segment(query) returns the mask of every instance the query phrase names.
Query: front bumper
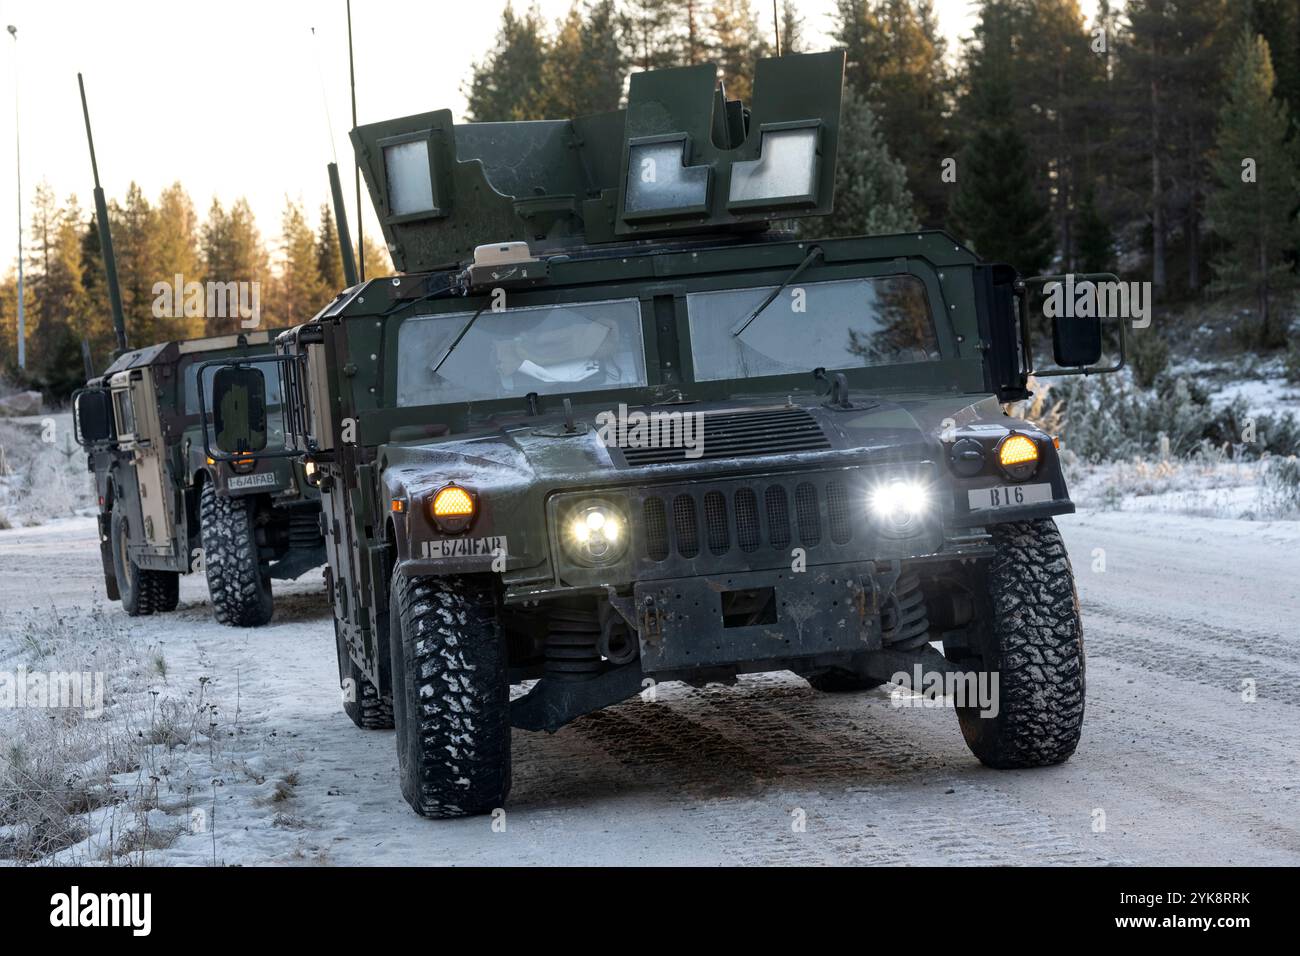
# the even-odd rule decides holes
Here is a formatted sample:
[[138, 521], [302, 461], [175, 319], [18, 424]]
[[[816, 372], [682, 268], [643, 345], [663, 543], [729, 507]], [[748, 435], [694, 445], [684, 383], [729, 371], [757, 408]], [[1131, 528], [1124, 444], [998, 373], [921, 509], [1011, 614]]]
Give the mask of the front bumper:
[[788, 569], [698, 576], [684, 579], [644, 581], [635, 585], [633, 602], [640, 640], [642, 670], [647, 674], [686, 671], [706, 667], [858, 653], [881, 648], [880, 603], [891, 591], [898, 571], [880, 570], [871, 561], [815, 566], [799, 573]]

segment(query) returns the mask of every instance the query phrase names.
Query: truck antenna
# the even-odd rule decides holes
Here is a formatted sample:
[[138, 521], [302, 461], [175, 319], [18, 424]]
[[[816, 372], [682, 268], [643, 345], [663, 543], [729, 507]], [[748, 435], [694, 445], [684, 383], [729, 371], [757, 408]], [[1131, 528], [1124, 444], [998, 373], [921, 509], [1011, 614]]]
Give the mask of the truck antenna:
[[[357, 213], [357, 245], [360, 282], [365, 280], [365, 272], [360, 174], [360, 165], [354, 160], [354, 172]], [[352, 123], [354, 130], [357, 125], [356, 91], [352, 33], [351, 2], [347, 0], [346, 6], [347, 20]]]
[[351, 243], [350, 234], [337, 163], [331, 162], [327, 166], [336, 221], [337, 236], [340, 247], [345, 283], [350, 288], [358, 284], [357, 265]]
[[124, 316], [106, 203], [100, 183], [82, 74], [77, 75], [94, 180], [94, 197], [99, 237], [104, 264], [113, 322], [116, 335], [117, 347], [116, 357], [128, 351]]

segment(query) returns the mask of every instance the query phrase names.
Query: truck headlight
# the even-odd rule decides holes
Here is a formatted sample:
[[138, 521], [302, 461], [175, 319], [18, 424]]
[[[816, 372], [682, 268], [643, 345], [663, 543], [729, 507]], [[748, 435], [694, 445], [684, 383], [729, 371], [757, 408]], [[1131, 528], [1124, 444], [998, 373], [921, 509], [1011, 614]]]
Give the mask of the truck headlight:
[[611, 502], [601, 499], [588, 499], [579, 502], [568, 510], [562, 521], [564, 546], [569, 555], [581, 563], [591, 565], [605, 565], [617, 561], [627, 548], [628, 528], [624, 512]]
[[890, 532], [905, 533], [915, 530], [930, 505], [930, 498], [928, 488], [919, 482], [907, 479], [895, 479], [875, 487], [870, 494], [870, 509], [875, 516]]

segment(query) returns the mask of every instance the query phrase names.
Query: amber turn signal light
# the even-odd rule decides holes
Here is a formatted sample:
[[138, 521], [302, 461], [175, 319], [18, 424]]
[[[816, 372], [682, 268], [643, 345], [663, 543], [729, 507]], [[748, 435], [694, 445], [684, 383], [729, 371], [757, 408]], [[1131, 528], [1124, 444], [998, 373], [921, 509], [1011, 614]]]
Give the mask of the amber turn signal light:
[[1038, 444], [1027, 436], [1017, 433], [1011, 433], [998, 445], [998, 460], [1004, 472], [1013, 480], [1021, 480], [1031, 477], [1037, 469], [1039, 458]]
[[475, 514], [476, 504], [473, 495], [466, 489], [454, 484], [449, 484], [438, 491], [434, 496], [430, 505], [431, 517], [441, 530], [448, 533], [463, 531], [469, 524]]

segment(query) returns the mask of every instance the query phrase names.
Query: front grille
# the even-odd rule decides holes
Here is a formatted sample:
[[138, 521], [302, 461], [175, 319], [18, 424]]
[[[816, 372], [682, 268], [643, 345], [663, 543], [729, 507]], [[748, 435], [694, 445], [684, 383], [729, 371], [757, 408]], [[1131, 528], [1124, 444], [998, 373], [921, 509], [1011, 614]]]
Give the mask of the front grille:
[[674, 558], [696, 559], [704, 549], [714, 557], [752, 555], [764, 548], [783, 552], [794, 546], [812, 548], [824, 544], [837, 547], [849, 544], [854, 535], [852, 479], [840, 473], [809, 478], [738, 481], [721, 487], [699, 488], [647, 489], [641, 503], [643, 555], [655, 564]]
[[[815, 418], [804, 408], [783, 406], [766, 409], [703, 413], [702, 433], [695, 435], [702, 453], [689, 459], [681, 442], [682, 432], [669, 421], [661, 419], [653, 437], [655, 447], [632, 447], [626, 444], [619, 446], [627, 465], [636, 466], [829, 449], [831, 445]], [[654, 413], [687, 416], [698, 414], [687, 409], [666, 412], [657, 408]], [[651, 440], [648, 429], [641, 434], [647, 442]]]

